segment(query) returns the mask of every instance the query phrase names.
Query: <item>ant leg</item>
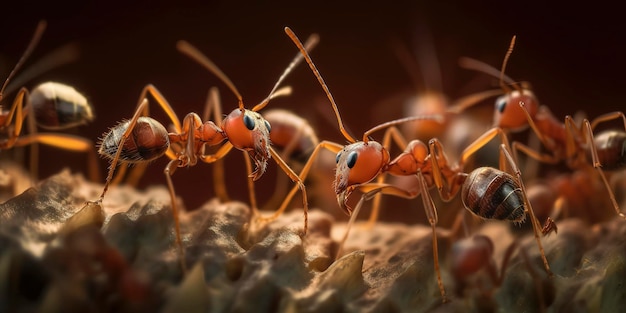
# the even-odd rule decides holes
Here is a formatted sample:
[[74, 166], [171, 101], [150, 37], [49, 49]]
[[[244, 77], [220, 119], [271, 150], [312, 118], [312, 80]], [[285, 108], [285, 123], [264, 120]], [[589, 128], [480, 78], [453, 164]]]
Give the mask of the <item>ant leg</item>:
[[15, 122], [12, 133], [9, 133], [6, 143], [2, 145], [2, 149], [7, 149], [12, 147], [17, 140], [22, 130], [23, 121], [25, 116], [30, 110], [29, 106], [27, 104], [26, 108], [23, 108], [25, 100], [23, 99], [27, 99], [25, 103], [28, 103], [29, 93], [26, 88], [21, 88], [14, 100], [10, 111], [3, 123], [2, 127], [5, 128], [11, 125], [14, 119]]
[[[341, 150], [343, 146], [333, 142], [327, 141], [322, 141], [317, 145], [298, 176], [301, 180], [305, 180], [321, 149], [326, 149], [332, 152], [336, 153]], [[265, 222], [269, 222], [275, 219], [283, 213], [291, 201], [297, 191], [298, 186], [294, 186], [287, 195], [283, 201], [281, 205], [271, 216], [267, 217], [260, 217], [259, 220]]]
[[303, 235], [306, 235], [308, 230], [308, 200], [306, 192], [306, 188], [303, 182], [303, 178], [301, 178], [297, 175], [293, 171], [285, 162], [275, 150], [271, 146], [270, 149], [271, 155], [275, 161], [285, 173], [289, 176], [292, 181], [296, 183], [296, 187], [300, 189], [302, 194], [304, 221]]
[[134, 128], [139, 117], [142, 116], [142, 112], [148, 105], [148, 101], [145, 97], [138, 106], [126, 130], [122, 135], [115, 154], [109, 166], [109, 171], [104, 185], [103, 190], [99, 198], [96, 202], [102, 202], [106, 193], [111, 182], [116, 168], [119, 161], [120, 156], [123, 149], [122, 149], [126, 141], [131, 134]]
[[23, 146], [35, 143], [39, 143], [67, 150], [81, 152], [86, 152], [88, 158], [87, 162], [89, 177], [90, 180], [95, 181], [101, 181], [101, 176], [98, 164], [98, 159], [95, 151], [93, 141], [80, 137], [67, 134], [47, 133], [37, 133], [35, 134], [20, 137], [15, 143], [15, 146]]
[[[403, 150], [406, 149], [408, 143], [404, 137], [395, 126], [387, 129], [384, 134], [382, 142], [383, 147], [389, 151], [390, 147], [390, 141], [393, 139], [396, 144]], [[374, 225], [378, 218], [382, 201], [382, 193], [377, 193], [374, 197], [372, 203], [372, 207], [369, 219], [366, 227], [370, 228]], [[381, 172], [377, 178], [376, 183], [382, 184], [387, 173]]]
[[596, 128], [599, 123], [605, 122], [621, 118], [623, 120], [625, 132], [626, 130], [626, 118], [624, 114], [620, 111], [615, 111], [617, 112], [612, 112], [601, 115], [595, 118], [591, 123], [591, 128], [592, 130]]
[[527, 108], [525, 103], [520, 101], [519, 105], [522, 110], [526, 116], [528, 123], [530, 127], [536, 135], [539, 140], [545, 147], [549, 148], [553, 147], [553, 144], [548, 140], [547, 136], [540, 131], [538, 127], [535, 123]]
[[[597, 171], [601, 178], [609, 194], [610, 199], [618, 216], [626, 220], [626, 215], [621, 212], [619, 205], [616, 200], [614, 193], [607, 178], [602, 169], [602, 165], [600, 162], [596, 145], [594, 143], [594, 137], [592, 127], [589, 121], [585, 119], [583, 122], [583, 125], [586, 131], [587, 137], [589, 141], [589, 145], [591, 152], [593, 166]], [[623, 114], [621, 117], [623, 118]]]
[[[526, 208], [527, 213], [529, 214], [531, 223], [532, 223], [535, 239], [539, 248], [540, 254], [546, 271], [551, 278], [553, 275], [546, 257], [545, 255], [545, 251], [541, 242], [540, 234], [541, 232], [541, 227], [538, 221], [530, 203], [527, 196], [526, 189], [521, 176], [521, 172], [517, 166], [510, 153], [508, 147], [501, 143], [500, 148], [500, 158], [503, 159], [501, 162], [506, 161], [512, 173], [516, 178], [521, 190]], [[506, 166], [499, 169], [506, 171]]]
[[213, 163], [221, 159], [228, 153], [229, 153], [233, 146], [229, 141], [226, 141], [214, 154], [204, 155], [202, 155], [199, 159], [206, 163]]
[[[223, 120], [220, 95], [218, 87], [211, 87], [207, 96], [207, 99], [205, 103], [203, 117], [203, 121], [210, 120], [212, 111], [216, 125], [221, 125]], [[213, 171], [213, 181], [214, 191], [218, 199], [222, 202], [228, 202], [230, 198], [225, 186], [226, 185], [225, 174], [224, 161], [220, 159], [214, 162]]]
[[401, 197], [407, 199], [412, 199], [419, 195], [419, 193], [413, 193], [395, 186], [387, 184], [369, 183], [351, 187], [351, 190], [358, 188], [363, 194], [354, 209], [347, 208], [350, 215], [350, 219], [347, 223], [345, 232], [341, 240], [338, 244], [338, 248], [335, 259], [337, 259], [343, 255], [343, 247], [347, 239], [352, 226], [356, 220], [361, 207], [365, 201], [369, 200], [379, 193]]
[[[148, 93], [155, 99], [157, 103], [168, 116], [174, 127], [176, 133], [182, 133], [182, 128], [180, 122], [174, 110], [166, 99], [153, 84], [147, 84], [142, 90], [138, 101], [137, 110], [141, 105], [143, 99], [147, 99]], [[132, 186], [135, 186], [147, 167], [147, 165], [138, 165], [140, 166], [135, 166], [131, 169], [130, 173], [126, 179], [126, 183]], [[167, 150], [166, 155], [172, 160], [176, 159], [176, 155], [171, 148]], [[142, 116], [149, 116], [149, 106], [147, 105], [141, 109], [142, 112]], [[119, 173], [112, 181], [116, 183], [121, 181], [123, 176]]]
[[[154, 85], [148, 83], [143, 89], [140, 95], [138, 103], [141, 103], [142, 99], [147, 98], [148, 93], [152, 96], [167, 115], [174, 126], [175, 131], [179, 134], [182, 130], [180, 120], [177, 116], [175, 112], [169, 103], [166, 99]], [[149, 115], [149, 110], [148, 106], [144, 106], [143, 111], [144, 115], [147, 116]]]
[[170, 161], [164, 170], [169, 191], [171, 200], [171, 206], [175, 228], [176, 244], [179, 251], [179, 255], [181, 266], [184, 274], [187, 270], [185, 256], [185, 252], [183, 247], [182, 242], [180, 231], [180, 226], [179, 215], [177, 206], [176, 201], [176, 194], [174, 189], [174, 185], [172, 181], [172, 176], [180, 164], [179, 160], [174, 159]]
[[[506, 133], [502, 129], [498, 127], [494, 127], [486, 132], [467, 147], [463, 150], [459, 163], [459, 167], [462, 169], [468, 158], [473, 155], [477, 151], [483, 147], [495, 137], [500, 136], [501, 140], [501, 144], [505, 145], [508, 150], [510, 146]], [[501, 168], [504, 164], [502, 158], [500, 162]]]
[[438, 286], [444, 303], [448, 301], [446, 295], [445, 288], [442, 281], [439, 261], [438, 248], [436, 225], [438, 221], [438, 217], [436, 208], [433, 200], [428, 190], [427, 183], [421, 171], [418, 171], [417, 175], [420, 185], [421, 191], [421, 195], [424, 207], [425, 212], [432, 229], [432, 237], [433, 255], [434, 267], [436, 275]]
[[[283, 201], [283, 197], [286, 193], [288, 186], [288, 181], [284, 176], [277, 175], [275, 188], [273, 194], [264, 206], [265, 210], [269, 210], [269, 208], [275, 208]], [[287, 144], [282, 150], [281, 155], [282, 160], [289, 160], [292, 154], [298, 143], [303, 137], [305, 125], [301, 125], [297, 128], [296, 132]]]
[[346, 230], [341, 240], [338, 244], [336, 259], [342, 255], [344, 244], [347, 238], [352, 225], [355, 221], [360, 209], [364, 202], [372, 198], [377, 194], [382, 193], [388, 195], [392, 195], [408, 199], [412, 199], [421, 194], [426, 215], [432, 228], [433, 252], [434, 267], [436, 274], [436, 278], [443, 302], [447, 302], [446, 292], [441, 276], [439, 260], [437, 239], [436, 230], [436, 226], [438, 219], [436, 208], [433, 200], [428, 191], [428, 187], [422, 173], [418, 171], [417, 176], [420, 183], [420, 193], [412, 193], [406, 190], [391, 185], [374, 183], [365, 184], [355, 187], [364, 192], [354, 209], [351, 213], [349, 222], [346, 226]]
[[447, 173], [452, 175], [444, 175], [441, 168], [449, 168], [448, 164], [449, 160], [444, 151], [441, 142], [436, 138], [434, 138], [429, 141], [429, 148], [431, 156], [432, 177], [436, 187], [442, 200], [446, 202], [450, 201], [459, 191], [467, 175], [461, 171], [456, 169], [454, 173]]
[[541, 153], [538, 151], [528, 146], [514, 140], [512, 147], [514, 157], [513, 157], [516, 162], [519, 160], [517, 156], [518, 155], [518, 151], [522, 152], [529, 157], [538, 161], [545, 163], [551, 164], [555, 164], [559, 162], [559, 159], [553, 155]]

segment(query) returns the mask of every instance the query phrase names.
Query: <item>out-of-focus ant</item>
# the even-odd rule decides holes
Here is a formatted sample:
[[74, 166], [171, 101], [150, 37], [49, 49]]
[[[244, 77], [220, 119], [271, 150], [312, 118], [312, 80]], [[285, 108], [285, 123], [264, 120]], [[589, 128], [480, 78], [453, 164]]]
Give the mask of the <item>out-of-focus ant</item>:
[[456, 283], [455, 292], [467, 299], [469, 294], [473, 295], [476, 307], [481, 311], [494, 311], [498, 305], [495, 303], [494, 294], [498, 288], [502, 287], [505, 279], [505, 275], [510, 268], [512, 258], [517, 250], [533, 282], [538, 302], [540, 312], [545, 312], [547, 307], [552, 301], [553, 290], [554, 286], [550, 280], [546, 280], [537, 271], [532, 264], [526, 251], [515, 239], [506, 247], [499, 270], [494, 257], [495, 244], [487, 235], [476, 234], [459, 240], [453, 243], [450, 256], [450, 271]]
[[[431, 138], [440, 138], [448, 132], [449, 125], [456, 119], [464, 116], [458, 114], [465, 108], [483, 100], [500, 94], [499, 90], [490, 90], [473, 94], [453, 100], [444, 91], [444, 86], [439, 58], [435, 49], [432, 37], [427, 29], [423, 26], [418, 29], [418, 42], [415, 46], [416, 53], [412, 53], [406, 44], [396, 41], [392, 42], [392, 46], [399, 60], [405, 69], [414, 85], [414, 92], [411, 97], [402, 96], [402, 116], [411, 116], [441, 114], [447, 118], [441, 123], [430, 121], [416, 121], [399, 126], [406, 137], [426, 141]], [[391, 109], [385, 105], [383, 110], [387, 111]]]
[[[43, 144], [66, 150], [84, 152], [88, 154], [88, 164], [89, 178], [95, 181], [100, 180], [97, 156], [93, 147], [93, 142], [83, 137], [53, 132], [38, 133], [36, 126], [52, 131], [64, 130], [91, 122], [94, 118], [93, 109], [84, 96], [70, 86], [55, 82], [46, 82], [37, 86], [31, 91], [24, 87], [20, 87], [8, 111], [4, 105], [0, 106], [0, 150], [7, 150], [16, 147], [31, 145], [30, 170], [33, 180], [38, 177], [38, 144]], [[73, 61], [78, 55], [76, 46], [68, 45], [54, 51], [34, 65], [26, 73], [18, 77], [22, 81], [59, 65]], [[31, 54], [40, 40], [47, 25], [46, 21], [40, 21], [28, 46], [4, 82], [0, 90], [0, 104], [6, 94], [11, 93], [18, 85], [9, 86], [9, 83]], [[26, 118], [29, 132], [27, 135], [22, 134], [23, 124]]]
[[[263, 112], [263, 117], [269, 122], [272, 127], [270, 134], [270, 139], [273, 146], [279, 153], [282, 159], [286, 161], [295, 171], [299, 171], [301, 167], [315, 147], [319, 144], [319, 139], [315, 131], [308, 121], [292, 112], [284, 109], [271, 109]], [[264, 207], [267, 208], [274, 208], [279, 206], [283, 200], [288, 188], [287, 181], [284, 176], [278, 176], [274, 192]]]
[[[431, 138], [445, 138], [447, 151], [453, 157], [460, 155], [465, 147], [489, 129], [488, 125], [481, 122], [483, 114], [460, 114], [467, 108], [486, 99], [500, 94], [501, 90], [489, 90], [472, 94], [453, 100], [444, 93], [440, 64], [432, 39], [428, 32], [422, 26], [418, 37], [420, 41], [414, 56], [406, 45], [396, 41], [393, 47], [399, 59], [406, 69], [415, 86], [415, 94], [409, 98], [403, 99], [403, 116], [414, 116], [440, 114], [444, 116], [442, 123], [435, 121], [417, 121], [403, 124], [399, 127], [405, 137], [422, 140], [426, 142]], [[416, 181], [410, 177], [397, 176], [389, 178], [383, 173], [377, 177], [377, 183], [383, 183], [387, 178], [393, 185], [403, 185], [407, 188], [416, 188]], [[383, 193], [377, 193], [372, 200], [372, 208], [367, 227], [373, 226], [378, 217], [379, 208], [382, 202]], [[482, 149], [481, 154], [487, 155], [487, 149]], [[388, 111], [389, 107], [385, 105], [384, 110]], [[489, 152], [496, 151], [493, 147]]]
[[[624, 169], [626, 165], [626, 118], [621, 110], [603, 114], [590, 121], [585, 117], [577, 126], [575, 119], [570, 115], [565, 116], [564, 123], [560, 122], [546, 106], [540, 105], [538, 100], [527, 84], [513, 83], [509, 77], [506, 84], [504, 74], [507, 62], [513, 50], [516, 37], [514, 36], [504, 59], [502, 67], [499, 73], [501, 89], [505, 93], [496, 100], [494, 115], [494, 125], [510, 131], [518, 131], [530, 127], [547, 152], [543, 152], [517, 141], [512, 144], [513, 152], [516, 159], [519, 150], [529, 157], [544, 163], [555, 164], [563, 162], [572, 170], [585, 170], [591, 167], [597, 171], [607, 191], [616, 212], [620, 217], [626, 219], [626, 215], [622, 213], [604, 171], [614, 171]], [[594, 136], [594, 131], [599, 124], [619, 119], [623, 121], [624, 130], [605, 130]], [[496, 70], [478, 61], [464, 59], [462, 66], [482, 71], [488, 74], [495, 75]]]
[[[525, 218], [525, 213], [528, 212], [535, 231], [535, 235], [547, 272], [551, 273], [539, 236], [540, 227], [527, 200], [521, 174], [511, 156], [506, 135], [498, 128], [494, 128], [483, 135], [465, 149], [457, 166], [450, 166], [441, 144], [437, 139], [432, 139], [428, 146], [419, 140], [414, 140], [407, 144], [394, 126], [414, 120], [441, 120], [442, 116], [413, 116], [381, 124], [365, 132], [362, 141], [357, 141], [345, 131], [335, 102], [326, 84], [305, 49], [291, 30], [286, 27], [286, 31], [300, 50], [327, 95], [336, 113], [341, 132], [350, 143], [346, 146], [324, 140], [318, 145], [300, 174], [302, 180], [307, 176], [312, 163], [321, 149], [326, 149], [337, 153], [334, 188], [339, 206], [351, 217], [342, 240], [339, 244], [338, 257], [342, 252], [342, 246], [362, 204], [376, 194], [382, 193], [410, 199], [421, 195], [426, 213], [433, 232], [433, 252], [436, 275], [442, 299], [447, 300], [439, 268], [436, 231], [437, 211], [428, 189], [436, 186], [442, 199], [448, 201], [461, 191], [463, 202], [468, 210], [481, 217], [522, 222]], [[464, 172], [462, 166], [469, 157], [496, 136], [500, 136], [502, 143], [500, 147], [500, 170], [488, 167], [481, 167], [468, 174]], [[396, 175], [414, 175], [418, 180], [420, 188], [417, 192], [406, 190], [390, 184], [370, 183], [384, 171]], [[399, 157], [391, 161], [387, 147], [392, 138], [405, 150]], [[348, 206], [347, 201], [351, 193], [357, 189], [364, 193], [354, 209]], [[369, 135], [380, 129], [387, 129], [382, 144], [370, 139]], [[296, 190], [292, 189], [286, 200], [291, 199]], [[504, 171], [510, 168], [510, 174]]]
[[[171, 203], [175, 226], [176, 240], [183, 269], [186, 269], [180, 231], [176, 196], [172, 176], [177, 168], [193, 166], [200, 162], [213, 163], [224, 158], [233, 147], [244, 152], [254, 160], [256, 167], [253, 171], [247, 158], [249, 177], [257, 181], [265, 171], [268, 160], [271, 156], [279, 166], [291, 179], [302, 192], [303, 198], [304, 224], [303, 233], [306, 234], [308, 225], [308, 206], [305, 186], [301, 180], [270, 145], [270, 124], [257, 112], [263, 108], [275, 97], [289, 93], [290, 89], [277, 89], [289, 72], [303, 59], [299, 53], [281, 76], [270, 92], [267, 98], [249, 110], [244, 107], [242, 97], [228, 77], [211, 61], [198, 50], [186, 41], [179, 41], [177, 45], [178, 50], [195, 60], [217, 76], [228, 86], [238, 99], [239, 106], [222, 119], [216, 88], [212, 89], [207, 104], [216, 111], [215, 121], [203, 121], [195, 112], [188, 113], [182, 121], [182, 125], [176, 114], [168, 102], [153, 85], [146, 86], [141, 93], [136, 111], [131, 119], [120, 123], [103, 135], [98, 153], [110, 160], [109, 172], [102, 193], [96, 203], [101, 203], [112, 180], [117, 163], [144, 163], [158, 158], [166, 154], [171, 160], [164, 170], [171, 199]], [[174, 131], [170, 132], [159, 122], [148, 116], [148, 101], [146, 97], [148, 93], [152, 95], [173, 124]], [[214, 154], [205, 154], [205, 148], [222, 144]], [[317, 43], [318, 37], [313, 34], [306, 45], [312, 46]], [[170, 147], [177, 145], [176, 150]]]

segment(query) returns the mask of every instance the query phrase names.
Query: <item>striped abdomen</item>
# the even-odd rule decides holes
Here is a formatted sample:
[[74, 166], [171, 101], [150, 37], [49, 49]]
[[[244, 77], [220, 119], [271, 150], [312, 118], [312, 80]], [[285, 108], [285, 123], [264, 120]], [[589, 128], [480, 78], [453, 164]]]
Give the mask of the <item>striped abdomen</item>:
[[514, 177], [507, 173], [491, 167], [481, 167], [471, 172], [465, 181], [462, 188], [462, 200], [465, 207], [473, 213], [483, 218], [490, 219], [506, 220], [510, 221], [519, 222], [523, 221], [525, 217], [524, 199], [522, 190]]

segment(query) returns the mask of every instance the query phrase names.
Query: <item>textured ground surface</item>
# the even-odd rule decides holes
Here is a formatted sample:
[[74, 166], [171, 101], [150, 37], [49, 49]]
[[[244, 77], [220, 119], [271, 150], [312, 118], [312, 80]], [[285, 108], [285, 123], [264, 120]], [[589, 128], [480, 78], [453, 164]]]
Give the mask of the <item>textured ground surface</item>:
[[295, 210], [266, 225], [250, 225], [251, 211], [243, 203], [222, 203], [212, 200], [191, 213], [181, 214], [182, 229], [188, 272], [183, 275], [174, 242], [173, 227], [168, 194], [163, 186], [139, 192], [129, 188], [112, 188], [103, 206], [84, 206], [84, 201], [97, 198], [101, 186], [85, 182], [82, 177], [63, 172], [0, 204], [0, 312], [470, 312], [613, 312], [626, 306], [626, 248], [626, 221], [616, 219], [591, 227], [576, 219], [558, 220], [559, 232], [544, 239], [547, 255], [556, 276], [552, 279], [546, 279], [533, 238], [504, 224], [488, 223], [479, 230], [494, 241], [493, 263], [499, 268], [506, 248], [515, 240], [520, 248], [513, 252], [500, 287], [493, 286], [484, 270], [462, 281], [456, 281], [450, 271], [450, 252], [454, 243], [440, 235], [439, 245], [443, 279], [451, 302], [442, 304], [433, 271], [431, 229], [423, 225], [379, 223], [369, 230], [360, 224], [356, 225], [346, 245], [346, 254], [335, 262], [333, 257], [345, 224], [335, 222], [331, 216], [316, 209], [310, 211], [309, 234], [303, 239], [298, 235], [302, 226], [302, 212]]

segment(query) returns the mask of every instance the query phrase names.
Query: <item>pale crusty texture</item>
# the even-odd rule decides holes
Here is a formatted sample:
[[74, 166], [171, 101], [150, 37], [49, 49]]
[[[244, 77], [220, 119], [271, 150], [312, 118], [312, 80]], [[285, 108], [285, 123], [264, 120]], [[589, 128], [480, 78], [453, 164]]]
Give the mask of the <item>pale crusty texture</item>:
[[626, 221], [616, 218], [606, 223], [590, 226], [577, 219], [557, 221], [559, 232], [543, 239], [549, 261], [556, 276], [548, 280], [533, 238], [528, 232], [511, 232], [512, 226], [502, 223], [486, 223], [478, 231], [494, 240], [494, 265], [499, 268], [506, 248], [515, 240], [519, 246], [506, 269], [502, 286], [493, 286], [484, 270], [460, 282], [451, 276], [449, 254], [456, 239], [447, 238], [445, 229], [438, 232], [443, 280], [450, 302], [442, 304], [433, 269], [431, 228], [427, 226], [379, 222], [371, 229], [357, 222], [346, 244], [344, 254], [338, 261], [333, 258], [345, 225], [336, 221], [328, 214], [312, 208], [309, 218], [309, 233], [301, 239], [302, 211], [294, 210], [267, 224], [256, 224], [247, 205], [238, 202], [222, 203], [212, 199], [193, 212], [180, 214], [187, 273], [181, 270], [174, 238], [168, 191], [161, 186], [139, 191], [126, 187], [112, 187], [102, 206], [84, 204], [86, 200], [96, 199], [102, 186], [86, 182], [81, 176], [62, 172], [0, 205], [0, 312], [450, 312], [492, 311], [511, 312], [593, 312], [618, 310], [626, 305], [626, 248]]

